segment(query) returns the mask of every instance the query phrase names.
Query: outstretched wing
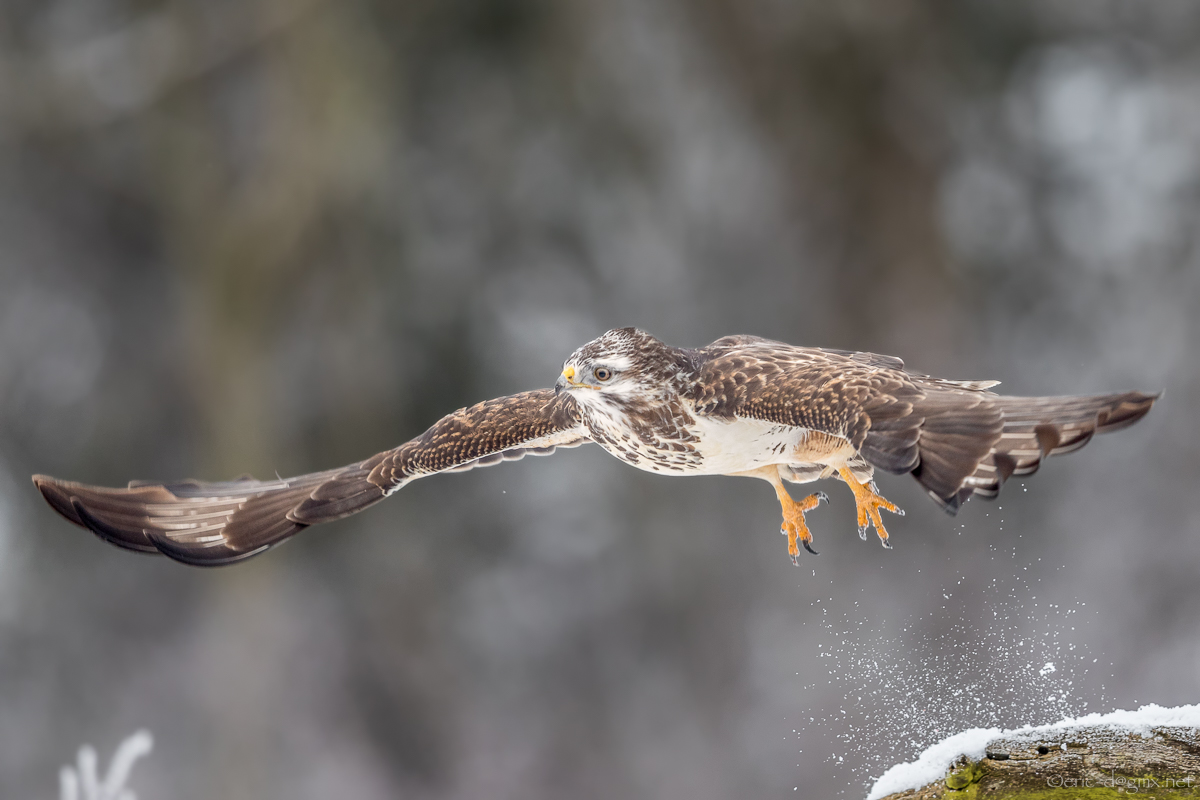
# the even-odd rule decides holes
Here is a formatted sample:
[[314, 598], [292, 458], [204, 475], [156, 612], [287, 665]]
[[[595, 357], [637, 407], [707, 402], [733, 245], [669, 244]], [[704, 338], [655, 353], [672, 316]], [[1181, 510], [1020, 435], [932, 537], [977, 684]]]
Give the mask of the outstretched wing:
[[203, 566], [227, 564], [250, 557], [290, 537], [306, 526], [342, 518], [376, 503], [414, 479], [442, 472], [462, 471], [531, 455], [548, 455], [560, 447], [575, 447], [590, 440], [573, 399], [546, 389], [486, 401], [447, 415], [422, 434], [397, 448], [342, 468], [272, 481], [259, 481], [249, 478], [215, 484], [189, 480], [175, 483], [131, 482], [127, 488], [94, 487], [38, 475], [32, 479], [52, 507], [69, 520], [122, 547], [143, 552], [160, 552], [185, 563]]
[[858, 437], [862, 411], [874, 397], [913, 393], [912, 377], [903, 371], [903, 362], [897, 358], [873, 354], [799, 347], [751, 336], [733, 336], [720, 339], [700, 351], [702, 362], [690, 395], [699, 413], [725, 418], [744, 417], [813, 430], [853, 440]]
[[1033, 474], [1046, 456], [1071, 452], [1087, 443], [1093, 435], [1125, 428], [1146, 414], [1159, 395], [1136, 392], [1090, 396], [1046, 397], [1004, 397], [988, 391], [996, 381], [950, 381], [905, 371], [901, 359], [868, 353], [796, 347], [755, 337], [726, 337], [701, 350], [701, 365], [692, 393], [698, 412], [723, 417], [747, 417], [818, 431], [845, 439], [869, 465], [896, 474], [911, 473], [942, 508], [952, 515], [972, 493], [993, 499], [1009, 476]]

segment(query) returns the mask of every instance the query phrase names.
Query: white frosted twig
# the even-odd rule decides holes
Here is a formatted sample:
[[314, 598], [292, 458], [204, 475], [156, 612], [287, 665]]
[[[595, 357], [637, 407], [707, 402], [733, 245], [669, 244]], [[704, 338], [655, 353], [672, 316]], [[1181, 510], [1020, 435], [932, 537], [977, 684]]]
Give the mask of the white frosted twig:
[[99, 793], [98, 758], [96, 751], [89, 745], [85, 745], [80, 748], [77, 759], [79, 776], [83, 798], [87, 800], [97, 800], [101, 797]]
[[60, 800], [79, 800], [79, 788], [77, 775], [71, 767], [63, 767], [60, 771]]
[[107, 776], [102, 785], [103, 797], [117, 799], [118, 794], [122, 793], [134, 763], [137, 759], [151, 752], [153, 745], [152, 737], [148, 731], [140, 730], [122, 742], [114, 756]]
[[136, 795], [124, 786], [136, 760], [151, 752], [154, 740], [148, 731], [140, 730], [122, 742], [114, 755], [106, 776], [102, 780], [99, 775], [97, 754], [91, 746], [85, 745], [80, 748], [77, 759], [77, 767], [65, 766], [60, 770], [60, 800], [136, 800]]

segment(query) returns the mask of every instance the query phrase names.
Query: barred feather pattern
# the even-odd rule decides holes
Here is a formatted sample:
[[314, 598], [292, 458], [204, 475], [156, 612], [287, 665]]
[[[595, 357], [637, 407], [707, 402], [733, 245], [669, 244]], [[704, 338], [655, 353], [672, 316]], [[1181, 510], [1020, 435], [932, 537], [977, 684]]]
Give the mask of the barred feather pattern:
[[37, 475], [32, 478], [46, 500], [60, 514], [112, 544], [135, 551], [161, 553], [181, 562], [199, 566], [216, 566], [243, 560], [282, 542], [307, 526], [344, 517], [369, 507], [414, 479], [442, 472], [457, 472], [532, 455], [548, 455], [560, 447], [574, 447], [589, 441], [572, 400], [547, 389], [490, 400], [452, 413], [406, 444], [342, 468], [264, 482], [249, 477], [227, 482], [182, 481], [173, 483], [134, 481], [125, 488], [98, 487]]

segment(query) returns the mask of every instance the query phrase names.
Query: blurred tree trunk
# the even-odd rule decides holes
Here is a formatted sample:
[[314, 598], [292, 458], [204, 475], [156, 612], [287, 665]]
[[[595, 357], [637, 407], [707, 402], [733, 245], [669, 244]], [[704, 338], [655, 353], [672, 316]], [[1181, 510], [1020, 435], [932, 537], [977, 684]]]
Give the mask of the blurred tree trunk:
[[[363, 143], [352, 128], [372, 116], [371, 81], [347, 21], [333, 4], [324, 4], [268, 36], [239, 58], [249, 60], [252, 79], [234, 88], [203, 81], [176, 91], [156, 114], [161, 199], [170, 258], [183, 269], [187, 345], [185, 371], [200, 428], [199, 470], [206, 479], [229, 479], [248, 472], [271, 478], [287, 444], [280, 440], [280, 398], [275, 395], [281, 335], [313, 260], [305, 245], [316, 240], [327, 204], [338, 197], [339, 172], [364, 157]], [[284, 702], [272, 673], [260, 665], [288, 660], [287, 651], [264, 656], [263, 651], [286, 649], [290, 641], [273, 626], [285, 593], [277, 559], [213, 573], [207, 609], [230, 658], [211, 662], [228, 693], [214, 713], [221, 719], [213, 773], [221, 776], [221, 797], [270, 797], [270, 774], [283, 738], [274, 726]], [[245, 10], [248, 17], [260, 17], [269, 31], [272, 3], [268, 0]]]

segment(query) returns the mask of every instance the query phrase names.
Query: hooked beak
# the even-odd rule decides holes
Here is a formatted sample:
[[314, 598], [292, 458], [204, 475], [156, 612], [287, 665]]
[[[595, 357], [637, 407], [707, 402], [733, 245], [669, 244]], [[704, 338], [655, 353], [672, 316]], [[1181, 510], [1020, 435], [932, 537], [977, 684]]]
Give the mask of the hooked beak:
[[556, 381], [555, 388], [556, 395], [560, 394], [565, 389], [579, 385], [578, 383], [574, 381], [575, 371], [574, 367], [566, 367]]

